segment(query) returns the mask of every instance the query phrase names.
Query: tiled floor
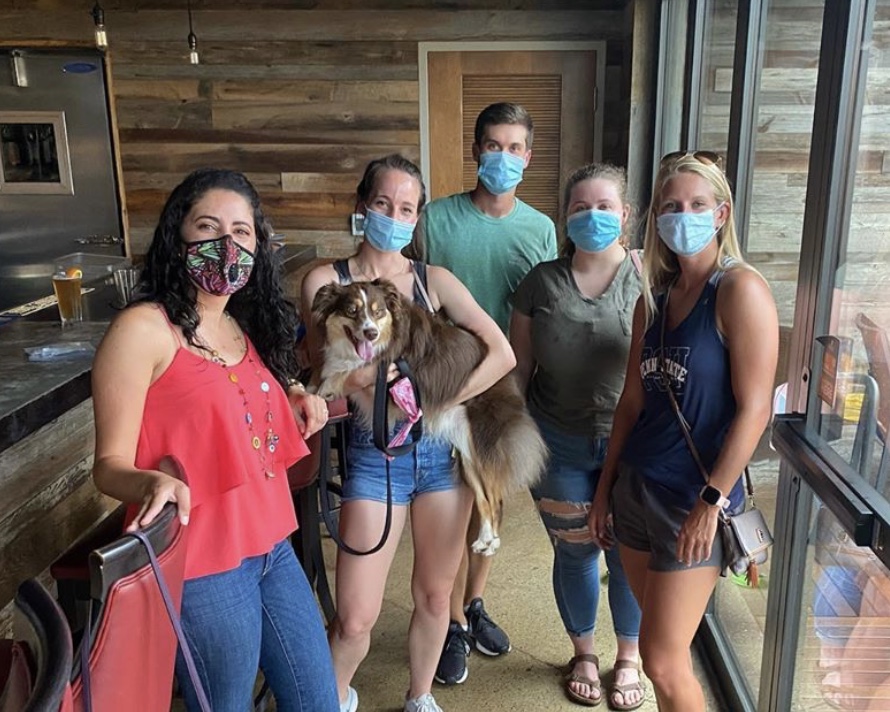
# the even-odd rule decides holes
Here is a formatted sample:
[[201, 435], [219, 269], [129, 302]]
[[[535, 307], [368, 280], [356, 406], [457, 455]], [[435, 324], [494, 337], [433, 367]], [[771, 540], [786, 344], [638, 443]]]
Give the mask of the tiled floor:
[[[571, 647], [561, 626], [550, 584], [551, 549], [529, 495], [524, 494], [513, 497], [507, 504], [502, 531], [504, 544], [498, 553], [486, 596], [486, 608], [511, 636], [514, 651], [501, 658], [487, 658], [479, 654], [471, 655], [469, 679], [463, 684], [453, 687], [434, 686], [434, 696], [446, 712], [484, 710], [488, 712], [505, 711], [554, 712], [583, 709], [564, 698], [561, 685], [563, 667], [572, 654]], [[411, 610], [409, 583], [411, 561], [410, 534], [406, 531], [389, 579], [382, 613], [373, 634], [370, 654], [358, 671], [354, 684], [359, 694], [361, 712], [400, 712], [407, 684], [406, 632]], [[597, 651], [603, 661], [603, 672], [606, 679], [615, 653], [614, 641], [607, 632], [612, 628], [604, 594], [601, 598], [598, 629], [603, 631]], [[650, 686], [642, 712], [653, 712], [657, 709]], [[326, 559], [332, 565], [335, 555], [333, 542], [325, 541]], [[708, 709], [719, 710], [712, 699]]]
[[[568, 701], [562, 691], [563, 667], [573, 652], [561, 626], [550, 583], [551, 549], [529, 495], [515, 495], [507, 504], [502, 529], [503, 545], [498, 553], [486, 596], [486, 608], [511, 636], [513, 651], [502, 658], [487, 658], [477, 653], [469, 658], [469, 679], [464, 684], [453, 687], [435, 686], [433, 691], [438, 703], [448, 712], [567, 712], [585, 709]], [[410, 534], [407, 527], [388, 582], [381, 615], [373, 634], [370, 654], [360, 668], [353, 682], [360, 697], [359, 712], [401, 712], [408, 679], [406, 633], [412, 607], [409, 585], [412, 556]], [[603, 662], [603, 677], [606, 682], [615, 651], [605, 590], [601, 598], [598, 627], [604, 633], [598, 640], [597, 651]], [[326, 538], [324, 545], [329, 577], [333, 581], [334, 543]], [[642, 712], [655, 712], [657, 707], [649, 684]], [[721, 709], [714, 700], [701, 673], [709, 701], [707, 709], [717, 712]], [[178, 699], [172, 709], [179, 712], [184, 708]], [[266, 708], [274, 710], [274, 702]]]

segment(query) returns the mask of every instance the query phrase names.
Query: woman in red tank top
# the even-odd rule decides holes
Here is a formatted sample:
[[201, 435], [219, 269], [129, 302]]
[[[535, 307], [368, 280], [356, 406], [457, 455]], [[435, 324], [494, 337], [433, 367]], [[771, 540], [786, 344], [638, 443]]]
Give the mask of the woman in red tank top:
[[[94, 483], [105, 493], [130, 504], [129, 530], [149, 524], [167, 502], [174, 502], [189, 531], [181, 620], [214, 712], [248, 709], [259, 665], [276, 696], [277, 709], [312, 712], [338, 709], [333, 670], [317, 605], [287, 538], [297, 525], [287, 482], [287, 468], [309, 452], [303, 440], [325, 424], [328, 410], [323, 400], [306, 393], [299, 381], [295, 351], [298, 322], [295, 307], [283, 297], [279, 272], [269, 245], [270, 233], [254, 188], [241, 173], [207, 168], [190, 174], [171, 194], [160, 216], [134, 302], [114, 320], [99, 347], [93, 369], [93, 392], [96, 428]], [[188, 710], [200, 709], [181, 655], [177, 656], [177, 673]], [[176, 456], [189, 479], [187, 484], [158, 470], [163, 456]]]

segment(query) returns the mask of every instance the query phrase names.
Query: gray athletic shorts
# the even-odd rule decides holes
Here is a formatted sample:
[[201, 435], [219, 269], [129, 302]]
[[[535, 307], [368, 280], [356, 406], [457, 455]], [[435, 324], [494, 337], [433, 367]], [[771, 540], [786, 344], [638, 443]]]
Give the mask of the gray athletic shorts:
[[663, 494], [659, 492], [631, 467], [621, 463], [611, 496], [611, 503], [616, 540], [623, 545], [633, 549], [651, 553], [648, 570], [670, 572], [705, 566], [723, 567], [723, 546], [719, 533], [715, 535], [710, 558], [690, 566], [677, 560], [677, 538], [681, 527], [690, 510], [666, 502]]

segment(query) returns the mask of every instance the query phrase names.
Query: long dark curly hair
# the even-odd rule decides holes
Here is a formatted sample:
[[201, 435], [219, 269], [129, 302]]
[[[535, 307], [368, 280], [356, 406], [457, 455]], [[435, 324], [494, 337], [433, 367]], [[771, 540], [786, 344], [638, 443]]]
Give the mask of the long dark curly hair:
[[300, 371], [295, 352], [299, 318], [294, 304], [285, 298], [281, 284], [280, 265], [269, 245], [270, 229], [261, 207], [257, 191], [243, 174], [230, 170], [207, 168], [193, 171], [171, 193], [161, 213], [146, 259], [134, 301], [157, 303], [163, 307], [172, 323], [180, 326], [189, 345], [207, 350], [195, 337], [200, 318], [196, 308], [197, 288], [188, 276], [181, 233], [182, 223], [194, 205], [210, 190], [219, 189], [232, 191], [243, 197], [252, 208], [257, 239], [254, 268], [246, 285], [230, 297], [227, 309], [251, 340], [263, 361], [280, 383], [286, 388], [288, 381], [298, 376]]

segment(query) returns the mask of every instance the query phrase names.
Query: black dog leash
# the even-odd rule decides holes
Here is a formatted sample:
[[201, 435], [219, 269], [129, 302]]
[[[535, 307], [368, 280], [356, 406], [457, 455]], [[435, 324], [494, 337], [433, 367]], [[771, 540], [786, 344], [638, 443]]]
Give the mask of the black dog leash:
[[[392, 521], [392, 490], [390, 464], [390, 459], [411, 452], [421, 440], [423, 434], [422, 415], [413, 423], [410, 431], [411, 441], [390, 448], [387, 441], [389, 431], [388, 412], [388, 402], [390, 383], [387, 379], [389, 364], [382, 360], [379, 365], [375, 385], [375, 395], [373, 411], [372, 434], [374, 446], [386, 456], [386, 472], [387, 506], [383, 532], [377, 544], [365, 551], [356, 550], [343, 541], [333, 520], [327, 491], [321, 493], [321, 510], [322, 518], [332, 538], [341, 550], [356, 556], [366, 556], [377, 552], [384, 546], [390, 534]], [[401, 357], [394, 362], [400, 373], [400, 378], [407, 378], [413, 388], [417, 409], [421, 408], [420, 392], [412, 371], [407, 362]]]

